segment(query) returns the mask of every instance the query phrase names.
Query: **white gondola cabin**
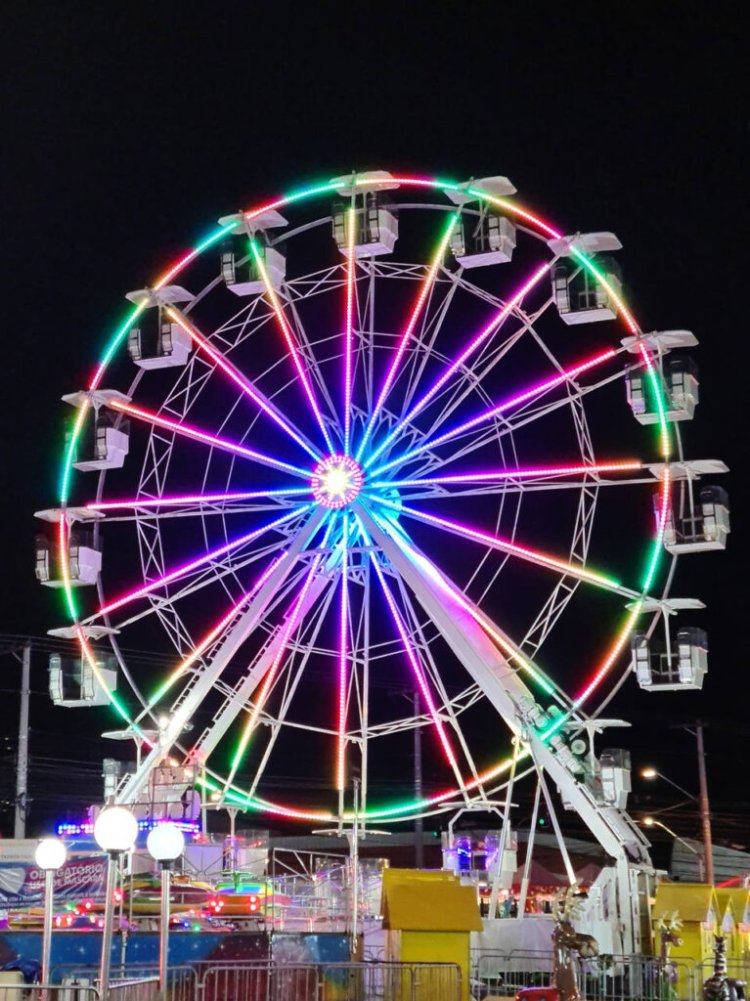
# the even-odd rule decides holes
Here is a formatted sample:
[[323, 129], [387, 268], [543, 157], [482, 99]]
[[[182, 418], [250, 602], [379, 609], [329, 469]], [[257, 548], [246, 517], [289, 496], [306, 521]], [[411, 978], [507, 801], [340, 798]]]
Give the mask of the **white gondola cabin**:
[[[725, 549], [730, 528], [729, 502], [727, 493], [723, 488], [715, 486], [706, 486], [700, 490], [699, 502], [690, 515], [683, 517], [675, 517], [671, 511], [667, 518], [664, 534], [664, 545], [669, 552], [677, 554]], [[655, 501], [655, 507], [659, 502], [658, 497]]]
[[[261, 294], [267, 289], [260, 266], [250, 249], [247, 237], [235, 236], [224, 242], [221, 255], [221, 275], [228, 289], [238, 296], [244, 296]], [[263, 243], [257, 243], [259, 255], [271, 286], [278, 292], [283, 282], [286, 272], [286, 258], [280, 251]]]
[[[76, 530], [69, 534], [68, 552], [69, 584], [75, 587], [95, 584], [102, 565], [101, 551], [95, 547], [92, 532]], [[62, 569], [57, 558], [57, 546], [45, 535], [40, 534], [36, 536], [35, 559], [35, 571], [37, 579], [45, 586], [57, 588], [64, 586]]]
[[129, 450], [129, 422], [105, 410], [97, 408], [94, 418], [81, 436], [76, 458], [73, 464], [74, 468], [83, 472], [98, 471], [122, 467]]
[[[617, 305], [608, 288], [577, 260], [568, 258], [559, 260], [555, 265], [552, 274], [552, 294], [561, 319], [569, 325], [614, 319], [617, 314]], [[619, 297], [622, 289], [621, 273], [618, 264], [610, 257], [596, 258], [596, 269], [602, 274], [610, 290]]]
[[701, 689], [707, 669], [707, 658], [708, 648], [706, 631], [695, 627], [684, 627], [678, 631], [672, 649], [666, 652], [652, 649], [649, 639], [645, 633], [635, 633], [631, 641], [632, 667], [640, 687], [648, 691], [668, 690], [673, 691]]
[[[109, 699], [105, 690], [100, 683], [92, 666], [85, 657], [77, 658], [67, 658], [60, 654], [51, 654], [49, 658], [48, 676], [50, 696], [55, 705], [72, 708], [101, 706], [109, 704]], [[107, 688], [111, 691], [115, 690], [117, 685], [117, 660], [111, 656], [97, 661], [97, 669]]]
[[[364, 192], [361, 202], [355, 208], [354, 256], [358, 258], [384, 255], [392, 252], [398, 237], [398, 219], [393, 209], [384, 197], [375, 191]], [[347, 202], [338, 202], [333, 205], [332, 220], [333, 236], [340, 253], [345, 256], [349, 256], [349, 240], [348, 223], [351, 205]]]
[[505, 217], [490, 212], [480, 212], [479, 216], [474, 222], [464, 218], [458, 222], [451, 236], [450, 248], [458, 263], [468, 269], [502, 263], [510, 262], [516, 245], [516, 230], [512, 223]]
[[[699, 400], [699, 390], [698, 369], [692, 359], [685, 357], [670, 358], [664, 367], [664, 383], [666, 408], [665, 417], [671, 421], [683, 421], [692, 419]], [[626, 374], [626, 389], [628, 402], [637, 421], [643, 425], [653, 424], [659, 421], [659, 412], [656, 400], [650, 386], [650, 376], [643, 370], [636, 370]]]

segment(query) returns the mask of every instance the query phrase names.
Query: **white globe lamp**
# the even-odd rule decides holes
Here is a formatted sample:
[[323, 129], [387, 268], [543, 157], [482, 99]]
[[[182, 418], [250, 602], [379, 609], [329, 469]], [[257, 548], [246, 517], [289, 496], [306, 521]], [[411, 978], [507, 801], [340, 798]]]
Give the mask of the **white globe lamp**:
[[185, 840], [182, 831], [172, 823], [162, 823], [155, 826], [149, 833], [147, 840], [147, 847], [150, 855], [159, 863], [161, 870], [160, 942], [159, 943], [159, 980], [160, 996], [166, 999], [168, 983], [168, 953], [170, 910], [170, 871], [174, 862], [184, 852]]
[[138, 824], [134, 815], [126, 807], [112, 806], [103, 809], [99, 814], [94, 825], [94, 837], [98, 845], [105, 851], [111, 854], [117, 854], [129, 851], [133, 848], [138, 834]]
[[175, 861], [183, 852], [185, 845], [184, 835], [180, 829], [171, 823], [156, 825], [150, 832], [147, 839], [147, 848], [151, 856], [162, 865], [168, 865]]
[[67, 857], [67, 850], [63, 841], [54, 837], [48, 837], [40, 841], [35, 850], [35, 861], [37, 866], [45, 872], [43, 932], [42, 941], [42, 968], [41, 975], [43, 984], [49, 983], [51, 958], [51, 945], [55, 872], [63, 866]]
[[35, 850], [35, 861], [37, 866], [41, 869], [47, 871], [56, 871], [63, 866], [67, 858], [67, 850], [63, 841], [54, 837], [49, 837], [40, 841]]

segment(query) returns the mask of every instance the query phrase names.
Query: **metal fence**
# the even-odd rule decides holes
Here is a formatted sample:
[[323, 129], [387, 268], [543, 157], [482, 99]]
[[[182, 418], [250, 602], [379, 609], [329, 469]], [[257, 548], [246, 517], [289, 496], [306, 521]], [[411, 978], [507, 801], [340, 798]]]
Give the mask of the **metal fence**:
[[404, 963], [352, 963], [311, 964], [233, 963], [211, 965], [198, 975], [196, 1001], [461, 1001], [461, 977], [459, 968], [456, 964]]
[[[309, 964], [281, 964], [270, 962], [197, 963], [195, 967], [170, 967], [166, 1001], [461, 1001], [461, 972], [458, 965], [447, 963], [350, 962]], [[102, 1001], [96, 981], [98, 971], [89, 968], [58, 967], [54, 972], [56, 983], [47, 987], [12, 984], [4, 995], [5, 986], [0, 986], [0, 1001]], [[112, 969], [107, 1001], [159, 1001], [158, 977], [153, 968], [130, 965], [124, 970]]]
[[47, 985], [39, 984], [30, 985], [23, 983], [8, 983], [3, 980], [0, 984], [0, 1001], [99, 1001], [100, 997], [98, 990], [92, 986], [82, 986], [74, 989], [73, 994], [69, 987], [58, 984], [51, 984]]
[[[616, 956], [602, 955], [592, 959], [577, 959], [580, 990], [586, 1001], [697, 1001], [701, 994], [702, 981], [693, 963], [687, 960], [671, 960], [664, 962], [657, 957], [641, 955]], [[554, 957], [552, 951], [528, 951], [514, 950], [506, 953], [496, 952], [483, 953], [477, 959], [472, 980], [472, 994], [477, 1001], [490, 997], [513, 997], [523, 987], [545, 987], [553, 984]]]

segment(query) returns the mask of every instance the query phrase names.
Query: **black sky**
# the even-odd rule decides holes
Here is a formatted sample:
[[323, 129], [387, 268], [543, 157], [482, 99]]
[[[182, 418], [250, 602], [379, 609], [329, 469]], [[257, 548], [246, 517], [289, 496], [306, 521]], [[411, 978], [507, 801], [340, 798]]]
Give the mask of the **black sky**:
[[[736, 5], [481, 3], [240, 4], [39, 2], [6, 4], [2, 27], [2, 192], [4, 403], [3, 633], [44, 635], [55, 608], [32, 578], [33, 510], [54, 504], [63, 407], [58, 397], [82, 385], [121, 308], [122, 294], [146, 280], [224, 214], [307, 180], [375, 166], [459, 178], [499, 173], [512, 178], [524, 203], [557, 221], [563, 230], [612, 229], [625, 244], [620, 259], [636, 312], [644, 329], [689, 328], [698, 335], [702, 401], [686, 436], [691, 456], [723, 458], [730, 465], [733, 529], [728, 552], [682, 561], [675, 591], [707, 601], [699, 623], [709, 631], [710, 673], [700, 696], [626, 695], [624, 706], [636, 726], [630, 740], [639, 761], [656, 753], [664, 770], [693, 785], [692, 744], [667, 728], [666, 718], [708, 717], [711, 782], [723, 803], [747, 802], [745, 773], [750, 743], [745, 567], [748, 560], [747, 336], [747, 144], [750, 121], [744, 47]], [[41, 749], [49, 710], [41, 695], [33, 705]], [[3, 691], [18, 684], [14, 663], [4, 657]], [[15, 701], [4, 694], [9, 729], [14, 725]], [[84, 740], [70, 755], [97, 755]]]

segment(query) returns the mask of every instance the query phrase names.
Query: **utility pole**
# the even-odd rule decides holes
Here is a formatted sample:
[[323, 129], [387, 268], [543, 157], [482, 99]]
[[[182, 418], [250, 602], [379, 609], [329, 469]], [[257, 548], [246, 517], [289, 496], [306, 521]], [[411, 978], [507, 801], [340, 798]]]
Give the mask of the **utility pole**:
[[702, 721], [696, 721], [695, 733], [697, 745], [699, 784], [700, 809], [703, 833], [706, 878], [709, 885], [714, 885], [714, 871], [712, 845], [711, 819], [708, 792]]
[[25, 838], [26, 826], [26, 816], [28, 801], [28, 745], [30, 678], [31, 645], [27, 642], [23, 647], [22, 656], [22, 674], [21, 678], [19, 728], [17, 748], [17, 764], [14, 833], [14, 838], [19, 839]]

